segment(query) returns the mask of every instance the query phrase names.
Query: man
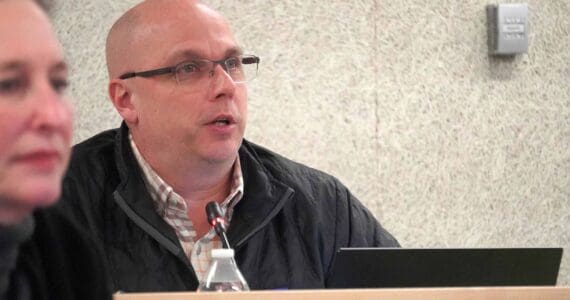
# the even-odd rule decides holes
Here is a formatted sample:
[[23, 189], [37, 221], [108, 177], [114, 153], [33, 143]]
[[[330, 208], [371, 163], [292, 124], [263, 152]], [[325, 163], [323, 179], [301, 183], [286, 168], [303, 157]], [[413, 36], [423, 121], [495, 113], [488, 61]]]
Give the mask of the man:
[[65, 94], [67, 83], [67, 66], [63, 58], [63, 53], [45, 13], [39, 6], [39, 1], [25, 0], [0, 0], [0, 299], [18, 300], [23, 299], [111, 299], [111, 293], [107, 286], [106, 272], [101, 254], [90, 236], [56, 207], [50, 207], [58, 200], [61, 190], [61, 181], [69, 160], [72, 131], [72, 108]]
[[104, 132], [76, 146], [64, 185], [64, 201], [100, 239], [104, 246], [116, 290], [131, 291], [195, 290], [208, 267], [210, 249], [222, 246], [206, 219], [205, 205], [212, 200], [220, 203], [229, 222], [229, 242], [236, 252], [237, 262], [251, 289], [297, 288], [324, 288], [335, 251], [341, 247], [376, 246], [398, 246], [397, 242], [344, 186], [331, 176], [289, 160], [243, 139], [247, 117], [247, 89], [245, 83], [256, 75], [259, 57], [242, 53], [223, 17], [203, 4], [187, 0], [148, 0], [127, 11], [111, 28], [107, 41], [107, 62], [110, 79], [109, 92], [111, 100], [124, 121], [120, 129]]

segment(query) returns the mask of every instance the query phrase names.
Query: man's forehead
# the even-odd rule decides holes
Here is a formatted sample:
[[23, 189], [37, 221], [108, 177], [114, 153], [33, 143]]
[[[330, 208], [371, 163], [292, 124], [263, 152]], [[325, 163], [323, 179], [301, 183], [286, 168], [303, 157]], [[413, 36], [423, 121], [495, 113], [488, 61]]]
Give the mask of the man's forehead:
[[223, 16], [209, 7], [196, 1], [182, 0], [159, 0], [155, 1], [144, 1], [141, 6], [137, 6], [127, 13], [135, 16], [140, 26], [146, 23], [153, 23], [158, 24], [171, 22], [182, 21], [192, 26], [200, 27], [205, 20], [225, 22]]
[[110, 33], [107, 46], [108, 63], [110, 67], [110, 73], [114, 73], [112, 69], [116, 66], [122, 66], [115, 71], [119, 73], [133, 68], [153, 67], [165, 64], [175, 64], [185, 59], [200, 58], [215, 60], [224, 58], [227, 52], [235, 52], [238, 47], [229, 25], [221, 15], [208, 7], [191, 0], [151, 0], [144, 2], [130, 10], [117, 21]]
[[233, 34], [223, 19], [213, 20], [214, 19], [190, 20], [180, 18], [176, 19], [161, 20], [153, 24], [143, 23], [137, 35], [139, 40], [138, 47], [146, 48], [154, 52], [155, 50], [161, 54], [165, 59], [188, 58], [203, 58], [216, 59], [216, 57], [241, 54], [241, 50], [238, 46]]
[[200, 59], [205, 59], [216, 60], [223, 59], [229, 57], [243, 54], [243, 51], [241, 47], [234, 45], [227, 45], [225, 49], [219, 48], [217, 52], [214, 58], [211, 54], [211, 51], [194, 47], [181, 47], [172, 49], [166, 56], [166, 60], [173, 62], [178, 62], [183, 60]]

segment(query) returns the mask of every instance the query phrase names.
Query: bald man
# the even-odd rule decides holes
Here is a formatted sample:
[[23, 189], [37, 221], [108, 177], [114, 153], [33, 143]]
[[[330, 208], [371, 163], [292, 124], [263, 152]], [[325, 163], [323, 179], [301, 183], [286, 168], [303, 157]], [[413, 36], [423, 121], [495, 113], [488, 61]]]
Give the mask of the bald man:
[[377, 222], [369, 211], [336, 179], [329, 175], [294, 162], [243, 139], [247, 117], [247, 81], [255, 78], [260, 59], [239, 47], [225, 19], [218, 13], [198, 2], [186, 0], [147, 0], [127, 11], [109, 31], [106, 51], [109, 76], [109, 94], [112, 102], [124, 121], [120, 128], [101, 133], [74, 147], [72, 160], [64, 185], [64, 203], [99, 239], [105, 249], [115, 289], [128, 292], [195, 290], [208, 268], [211, 249], [221, 247], [221, 242], [206, 220], [205, 205], [211, 201], [219, 202], [229, 223], [229, 243], [235, 250], [237, 262], [251, 289], [325, 288], [335, 252], [341, 247], [398, 247], [398, 242]]

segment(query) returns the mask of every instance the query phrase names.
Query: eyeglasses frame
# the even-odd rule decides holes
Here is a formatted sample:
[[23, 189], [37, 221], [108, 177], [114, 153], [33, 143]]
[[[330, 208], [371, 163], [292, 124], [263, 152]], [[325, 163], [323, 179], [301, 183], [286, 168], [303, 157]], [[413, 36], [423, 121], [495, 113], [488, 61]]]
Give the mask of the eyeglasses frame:
[[[176, 77], [176, 71], [178, 67], [194, 60], [186, 60], [175, 65], [161, 68], [138, 72], [128, 72], [123, 74], [118, 78], [122, 80], [137, 77], [143, 77], [147, 78], [167, 74], [174, 74]], [[226, 66], [227, 61], [233, 58], [239, 58], [243, 64], [256, 64], [256, 74], [257, 74], [260, 57], [253, 55], [236, 55], [219, 60], [215, 61], [207, 59], [200, 59], [198, 60], [208, 61], [213, 63], [214, 69], [216, 65], [220, 65], [225, 72], [229, 74], [227, 64]], [[235, 82], [238, 83], [248, 81], [249, 79], [244, 80], [246, 81]], [[178, 83], [178, 76], [177, 81]]]

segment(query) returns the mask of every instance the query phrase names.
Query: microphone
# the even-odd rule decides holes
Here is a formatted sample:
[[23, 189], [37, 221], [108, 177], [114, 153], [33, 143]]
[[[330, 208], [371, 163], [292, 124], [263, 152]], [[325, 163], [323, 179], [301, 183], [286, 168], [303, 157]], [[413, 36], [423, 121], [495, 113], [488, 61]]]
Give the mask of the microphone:
[[221, 209], [218, 203], [214, 201], [210, 201], [206, 206], [206, 210], [207, 218], [209, 223], [215, 230], [217, 234], [220, 238], [222, 242], [223, 248], [230, 249], [230, 245], [226, 233], [226, 221], [222, 214]]

